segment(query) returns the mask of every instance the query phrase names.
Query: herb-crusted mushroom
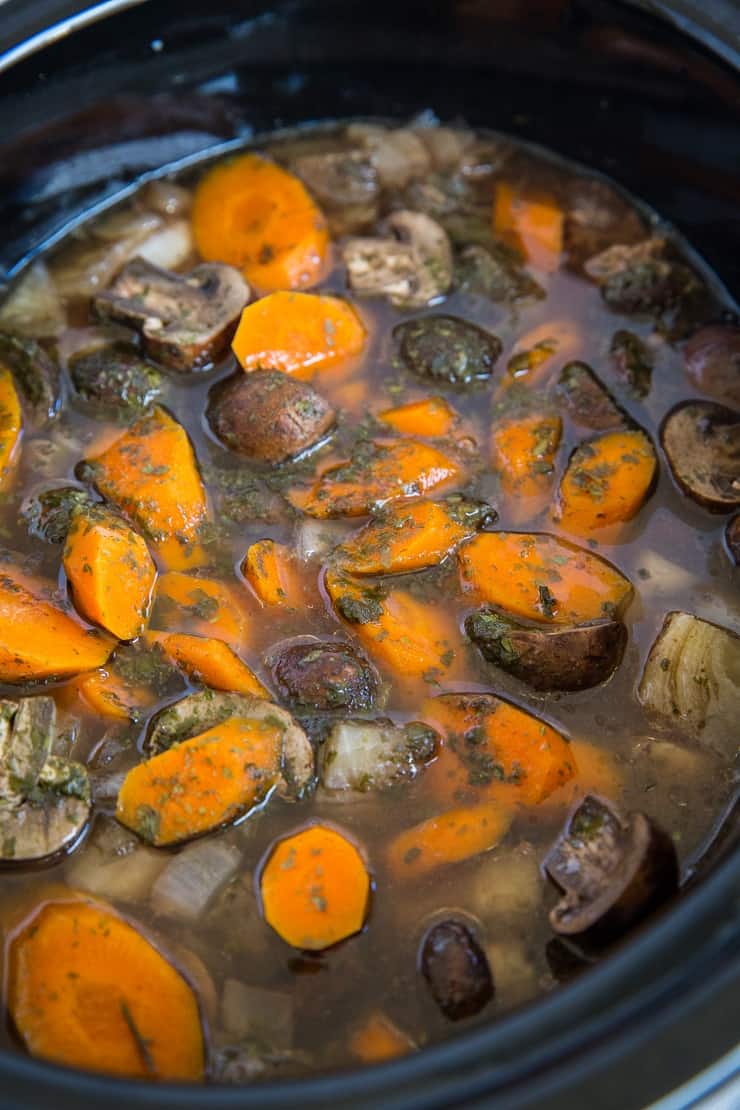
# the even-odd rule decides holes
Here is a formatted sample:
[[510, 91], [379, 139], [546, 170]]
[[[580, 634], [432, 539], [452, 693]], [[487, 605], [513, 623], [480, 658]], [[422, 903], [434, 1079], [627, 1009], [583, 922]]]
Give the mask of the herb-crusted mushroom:
[[368, 296], [385, 296], [396, 307], [419, 308], [433, 302], [446, 294], [452, 282], [452, 251], [447, 233], [438, 223], [424, 213], [402, 210], [392, 214], [385, 223], [390, 236], [379, 238], [366, 237], [349, 239], [343, 249], [343, 257], [347, 268], [350, 287], [358, 294]]
[[378, 695], [379, 680], [374, 668], [347, 643], [311, 641], [290, 646], [280, 652], [273, 665], [273, 675], [280, 691], [291, 706], [320, 710], [348, 709], [352, 711], [371, 709]]
[[452, 316], [438, 314], [404, 322], [394, 329], [394, 337], [399, 343], [400, 356], [405, 366], [414, 373], [435, 382], [445, 382], [457, 385], [466, 385], [489, 379], [502, 349], [502, 344], [498, 337], [464, 320]]
[[678, 886], [678, 864], [673, 840], [649, 818], [638, 812], [625, 819], [598, 798], [587, 796], [568, 822], [566, 828], [545, 859], [545, 869], [549, 877], [565, 894], [550, 913], [550, 923], [555, 932], [564, 935], [577, 935], [588, 932], [600, 939], [608, 939], [620, 935], [674, 894]]
[[133, 345], [123, 342], [118, 342], [77, 353], [69, 361], [69, 374], [76, 393], [83, 401], [106, 413], [130, 417], [142, 411], [152, 403], [161, 391], [161, 376], [157, 368], [141, 355]]
[[387, 788], [415, 777], [434, 754], [438, 737], [433, 729], [419, 722], [398, 726], [385, 719], [372, 720], [345, 720], [335, 724], [321, 748], [320, 763], [320, 781], [326, 790], [362, 792]]
[[670, 411], [663, 423], [661, 431], [661, 441], [675, 480], [686, 494], [710, 511], [725, 512], [740, 506], [740, 413], [714, 402], [704, 401], [688, 401], [679, 404]]
[[571, 418], [579, 425], [597, 431], [604, 431], [626, 425], [629, 420], [591, 369], [585, 362], [571, 361], [563, 368], [558, 383], [557, 392]]
[[653, 358], [646, 344], [639, 336], [625, 329], [618, 329], [613, 336], [610, 345], [611, 360], [616, 373], [633, 395], [639, 398], [645, 398], [650, 393], [653, 365]]
[[670, 257], [668, 240], [658, 237], [653, 237], [631, 245], [618, 244], [610, 247], [591, 258], [584, 265], [585, 272], [600, 286], [602, 297], [611, 308], [619, 312], [659, 315], [670, 310], [684, 308], [702, 295], [703, 289], [701, 282], [687, 265]]
[[179, 371], [190, 371], [201, 367], [219, 356], [230, 342], [240, 314], [250, 298], [249, 287], [239, 271], [230, 266], [215, 263], [200, 265], [186, 275], [167, 272], [139, 258], [127, 264], [109, 289], [94, 298], [93, 307], [99, 319], [128, 325], [141, 333], [145, 350], [154, 360]]
[[69, 485], [64, 485], [44, 489], [27, 497], [21, 507], [21, 515], [26, 524], [30, 535], [47, 543], [62, 544], [66, 538], [73, 514], [80, 508], [87, 505], [90, 501], [89, 493], [83, 488]]

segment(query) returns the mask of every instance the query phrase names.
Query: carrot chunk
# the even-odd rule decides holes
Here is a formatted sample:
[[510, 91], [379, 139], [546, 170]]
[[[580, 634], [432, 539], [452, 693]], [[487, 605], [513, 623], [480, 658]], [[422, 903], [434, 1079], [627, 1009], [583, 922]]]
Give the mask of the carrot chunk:
[[337, 549], [335, 557], [339, 564], [352, 574], [363, 575], [393, 574], [417, 570], [438, 565], [456, 546], [475, 532], [475, 525], [462, 523], [461, 518], [444, 503], [420, 498], [390, 502], [382, 511], [380, 515], [362, 528]]
[[657, 461], [654, 449], [648, 437], [640, 430], [617, 430], [592, 439], [580, 445], [573, 453], [561, 481], [555, 518], [563, 527], [575, 535], [587, 537], [600, 528], [628, 521], [635, 516], [648, 496], [656, 473]]
[[496, 186], [494, 205], [494, 228], [496, 232], [509, 238], [523, 250], [528, 260], [539, 269], [552, 272], [558, 268], [563, 248], [564, 212], [553, 199], [534, 200], [526, 198], [519, 194], [510, 183], [502, 182]]
[[189, 839], [232, 822], [264, 799], [279, 777], [283, 729], [270, 721], [232, 717], [224, 722], [149, 759], [129, 771], [119, 792], [116, 815], [121, 823], [155, 846], [165, 846]]
[[167, 630], [223, 640], [235, 649], [240, 647], [247, 631], [246, 618], [231, 587], [217, 579], [188, 575], [174, 570], [160, 575], [156, 585], [152, 624]]
[[421, 495], [436, 490], [440, 491], [461, 483], [465, 471], [455, 458], [423, 442], [410, 440], [363, 445], [352, 460], [330, 467], [322, 473], [310, 491], [293, 491], [290, 495], [291, 504], [316, 518], [364, 515], [396, 498]]
[[261, 369], [277, 370], [303, 380], [310, 379], [317, 373], [344, 368], [362, 353], [367, 339], [366, 329], [354, 308], [346, 302], [335, 296], [294, 293], [274, 293], [244, 308], [232, 345], [235, 355], [245, 372]]
[[75, 512], [65, 543], [63, 563], [76, 608], [84, 618], [102, 627], [120, 640], [129, 640], [139, 636], [146, 626], [152, 592], [156, 576], [156, 568], [144, 540], [120, 519], [106, 510], [91, 506]]
[[22, 415], [20, 402], [12, 374], [7, 370], [0, 367], [0, 490], [6, 489], [10, 484], [14, 473], [19, 451], [22, 431]]
[[186, 980], [140, 932], [104, 905], [80, 898], [45, 903], [11, 942], [9, 956], [8, 1008], [13, 1022], [30, 1054], [67, 1066], [114, 1075], [153, 1080], [201, 1080], [204, 1072], [204, 1038], [197, 1000]]
[[253, 672], [225, 642], [215, 638], [173, 633], [154, 633], [150, 635], [169, 659], [192, 679], [216, 690], [252, 695], [269, 699], [268, 692]]
[[402, 434], [430, 438], [446, 436], [456, 424], [458, 417], [454, 410], [443, 398], [434, 396], [385, 410], [378, 414], [378, 419]]
[[304, 599], [304, 593], [295, 563], [293, 552], [284, 545], [270, 539], [263, 539], [251, 544], [241, 565], [242, 573], [260, 602], [267, 606], [277, 606], [296, 609], [302, 606]]
[[450, 810], [405, 830], [392, 840], [387, 851], [388, 866], [395, 879], [417, 878], [441, 867], [457, 863], [489, 850], [497, 844], [507, 832], [512, 820], [512, 810], [496, 803], [484, 803]]
[[560, 416], [539, 412], [520, 417], [514, 417], [500, 421], [494, 427], [492, 437], [492, 463], [499, 475], [502, 490], [505, 494], [510, 518], [516, 521], [530, 519], [546, 506], [554, 475], [554, 462], [562, 431]]
[[185, 569], [200, 565], [206, 560], [197, 538], [207, 516], [207, 501], [192, 447], [186, 432], [164, 409], [157, 407], [134, 425], [101, 453], [86, 461], [92, 480], [103, 497], [112, 502], [143, 531], [152, 542], [155, 552], [170, 569]]
[[138, 720], [142, 714], [152, 703], [153, 697], [145, 688], [126, 682], [119, 676], [105, 669], [98, 669], [73, 679], [58, 692], [57, 701], [72, 713], [80, 701], [85, 709], [101, 716], [117, 720]]
[[494, 532], [479, 535], [461, 545], [457, 554], [462, 589], [477, 601], [487, 602], [509, 613], [538, 621], [560, 624], [579, 624], [607, 615], [619, 615], [632, 597], [632, 585], [607, 560], [547, 533]]
[[[66, 677], [102, 666], [113, 650], [114, 642], [111, 638], [79, 624], [68, 614], [30, 589], [24, 575], [8, 564], [0, 564], [0, 681], [11, 683]], [[44, 585], [38, 584], [38, 594]]]
[[197, 249], [204, 260], [232, 264], [262, 293], [278, 290], [306, 288], [316, 284], [325, 272], [329, 249], [329, 238], [324, 216], [299, 179], [272, 162], [250, 152], [216, 166], [203, 177], [196, 190], [192, 210], [192, 226]]
[[569, 743], [576, 766], [576, 774], [548, 797], [544, 804], [549, 808], [569, 809], [578, 801], [590, 794], [605, 798], [617, 804], [621, 804], [624, 785], [624, 778], [612, 753], [606, 749], [584, 740], [574, 739]]
[[416, 1047], [411, 1039], [403, 1032], [382, 1012], [376, 1011], [367, 1016], [365, 1020], [352, 1034], [349, 1041], [349, 1048], [352, 1055], [364, 1063], [375, 1063], [390, 1059], [397, 1058], [407, 1054]]
[[370, 877], [359, 851], [349, 840], [331, 827], [316, 824], [278, 842], [263, 869], [260, 882], [264, 919], [288, 944], [296, 948], [318, 951], [329, 947], [361, 930], [366, 916], [370, 890]]

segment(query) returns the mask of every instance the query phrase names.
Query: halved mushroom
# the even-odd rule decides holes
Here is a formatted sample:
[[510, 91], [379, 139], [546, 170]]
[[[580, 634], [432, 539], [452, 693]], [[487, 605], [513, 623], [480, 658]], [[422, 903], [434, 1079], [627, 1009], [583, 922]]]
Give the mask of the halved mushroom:
[[684, 349], [684, 361], [688, 377], [697, 388], [723, 402], [740, 407], [740, 327], [736, 325], [718, 324], [701, 328], [688, 341]]
[[420, 970], [438, 1007], [448, 1020], [453, 1021], [477, 1015], [494, 997], [494, 983], [487, 957], [467, 919], [451, 917], [437, 922], [427, 931], [420, 946], [418, 960]]
[[728, 523], [725, 530], [725, 540], [728, 551], [735, 565], [740, 567], [740, 513], [731, 519]]
[[661, 313], [669, 309], [682, 307], [701, 294], [703, 289], [701, 282], [687, 265], [670, 257], [669, 242], [663, 237], [653, 237], [631, 245], [619, 244], [610, 247], [589, 259], [584, 265], [585, 273], [599, 284], [602, 296], [610, 307], [623, 313]]
[[200, 265], [185, 275], [164, 271], [142, 259], [134, 259], [125, 266], [109, 289], [93, 298], [93, 308], [99, 319], [126, 324], [141, 333], [145, 349], [152, 358], [176, 370], [187, 371], [198, 369], [220, 355], [228, 345], [241, 312], [249, 300], [250, 289], [239, 271], [230, 266], [214, 263]]
[[153, 717], [144, 743], [147, 752], [155, 756], [173, 745], [198, 735], [235, 716], [242, 716], [252, 719], [269, 721], [280, 726], [283, 731], [282, 772], [283, 784], [282, 793], [291, 798], [300, 798], [314, 783], [314, 758], [312, 746], [305, 733], [287, 711], [266, 700], [250, 696], [218, 692], [208, 688], [190, 694], [161, 710]]
[[320, 751], [320, 780], [325, 790], [362, 792], [383, 789], [414, 778], [434, 755], [438, 738], [434, 730], [419, 722], [398, 726], [386, 719], [371, 720], [345, 720], [334, 724]]
[[84, 830], [90, 816], [90, 787], [86, 768], [52, 752], [57, 739], [55, 702], [51, 698], [39, 696], [0, 702], [0, 860], [15, 863], [46, 859], [72, 847]]
[[678, 404], [666, 416], [661, 429], [661, 442], [675, 479], [685, 493], [710, 511], [724, 512], [740, 506], [740, 413], [711, 401], [687, 401]]
[[466, 618], [465, 629], [469, 637], [479, 648], [485, 659], [525, 682], [535, 690], [579, 690], [595, 686], [609, 678], [621, 661], [627, 638], [625, 625], [610, 618], [578, 626], [554, 629], [516, 625], [492, 610], [482, 609]]
[[0, 333], [0, 365], [10, 370], [26, 404], [31, 423], [36, 427], [41, 427], [56, 416], [60, 401], [59, 369], [57, 364], [34, 339], [22, 339], [13, 335]]
[[61, 544], [65, 541], [73, 513], [80, 507], [88, 504], [90, 500], [89, 492], [82, 488], [66, 484], [55, 487], [50, 487], [28, 496], [21, 505], [21, 515], [26, 524], [30, 535], [51, 544]]
[[119, 415], [134, 416], [152, 403], [161, 391], [161, 374], [132, 344], [120, 341], [77, 352], [68, 361], [69, 374], [76, 394], [85, 402], [99, 411]]
[[625, 329], [620, 329], [614, 333], [610, 346], [611, 361], [617, 374], [633, 395], [639, 398], [645, 398], [650, 393], [653, 365], [653, 359], [648, 347], [637, 335]]
[[406, 308], [423, 307], [445, 295], [451, 286], [453, 265], [451, 247], [447, 234], [439, 224], [423, 213], [403, 209], [389, 216], [385, 225], [391, 236], [382, 238], [363, 237], [349, 239], [343, 248], [343, 258], [348, 271], [349, 284], [357, 294], [369, 296], [386, 296], [393, 305]]
[[673, 724], [681, 725], [705, 745], [715, 749], [728, 758], [733, 758], [737, 751], [737, 722], [740, 717], [740, 636], [727, 629], [684, 612], [671, 612], [666, 617], [660, 632], [650, 649], [638, 690], [638, 697], [643, 706], [664, 717]]
[[332, 232], [336, 235], [354, 233], [373, 224], [377, 218], [380, 187], [376, 168], [368, 154], [358, 149], [305, 154], [295, 158], [291, 166], [320, 203], [328, 218]]
[[324, 439], [334, 424], [336, 414], [329, 402], [309, 384], [276, 371], [264, 370], [246, 374], [242, 372], [214, 386], [209, 397], [208, 420], [215, 435], [234, 452], [266, 463], [278, 463], [300, 454]]
[[393, 330], [393, 336], [399, 343], [399, 352], [404, 365], [415, 374], [433, 381], [461, 385], [467, 385], [490, 378], [502, 348], [500, 338], [464, 320], [449, 315], [431, 315], [401, 323]]
[[567, 936], [587, 933], [602, 940], [613, 939], [654, 910], [676, 892], [679, 878], [678, 861], [672, 839], [646, 815], [636, 812], [625, 819], [603, 801], [589, 795], [583, 801], [546, 857], [544, 867], [549, 877], [565, 894], [549, 914], [550, 924], [556, 933]]
[[462, 292], [471, 296], [484, 297], [496, 303], [512, 302], [529, 297], [536, 299], [544, 298], [545, 292], [532, 276], [525, 270], [517, 253], [502, 243], [492, 241], [484, 245], [473, 242], [462, 249], [455, 260], [455, 286]]
[[628, 418], [593, 371], [585, 362], [573, 361], [566, 364], [561, 372], [557, 388], [557, 392], [570, 416], [577, 424], [593, 430], [604, 431], [628, 424]]
[[323, 642], [316, 640], [294, 644], [280, 651], [273, 664], [273, 675], [283, 697], [294, 707], [328, 711], [340, 709], [355, 711], [371, 709], [375, 702], [379, 687], [379, 679], [375, 670], [368, 661], [359, 655], [351, 645], [335, 641]]

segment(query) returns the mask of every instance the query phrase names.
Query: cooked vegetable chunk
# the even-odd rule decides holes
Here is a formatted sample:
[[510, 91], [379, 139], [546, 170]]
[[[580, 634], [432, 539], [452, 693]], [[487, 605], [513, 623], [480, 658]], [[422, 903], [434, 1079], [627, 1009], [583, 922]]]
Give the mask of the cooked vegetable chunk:
[[567, 364], [562, 370], [558, 385], [558, 394], [571, 418], [580, 426], [597, 431], [605, 431], [627, 425], [628, 419], [618, 406], [605, 387], [586, 363], [575, 361]]
[[546, 533], [495, 532], [482, 534], [463, 544], [458, 551], [461, 587], [477, 601], [486, 602], [516, 616], [559, 624], [577, 624], [622, 613], [632, 595], [632, 586], [610, 563], [594, 554]]
[[381, 1012], [375, 1012], [368, 1016], [362, 1025], [353, 1032], [349, 1045], [351, 1054], [362, 1063], [376, 1063], [406, 1055], [416, 1047], [411, 1039]]
[[156, 407], [150, 415], [145, 416], [102, 452], [86, 461], [85, 468], [101, 495], [119, 508], [151, 539], [156, 553], [169, 569], [182, 570], [202, 563], [203, 554], [198, 541], [200, 529], [207, 517], [207, 499], [197, 467], [194, 452], [186, 432], [165, 409]]
[[498, 337], [464, 320], [449, 315], [432, 315], [398, 324], [393, 333], [399, 344], [400, 357], [407, 368], [419, 376], [435, 382], [445, 382], [456, 385], [467, 385], [490, 378], [502, 348], [501, 342]]
[[227, 349], [240, 313], [249, 300], [250, 291], [240, 274], [230, 266], [207, 264], [199, 266], [185, 276], [166, 271], [138, 257], [127, 264], [109, 290], [97, 295], [92, 302], [99, 319], [123, 323], [140, 332], [146, 352], [155, 360], [175, 370], [189, 372], [209, 364]]
[[740, 414], [721, 405], [710, 401], [686, 401], [674, 407], [665, 419], [661, 431], [662, 445], [675, 479], [683, 491], [710, 511], [725, 512], [740, 505]]
[[401, 883], [407, 878], [416, 879], [442, 867], [452, 865], [490, 850], [504, 837], [511, 823], [513, 811], [493, 802], [449, 810], [401, 832], [388, 844], [387, 863], [393, 878]]
[[72, 712], [79, 711], [79, 702], [86, 709], [100, 716], [121, 721], [138, 721], [154, 699], [152, 693], [144, 686], [130, 682], [111, 669], [99, 669], [76, 677], [64, 687], [63, 692], [58, 696], [61, 704]]
[[8, 370], [3, 370], [0, 362], [0, 491], [7, 489], [12, 481], [20, 447], [22, 424], [21, 405], [13, 378]]
[[375, 703], [379, 685], [378, 677], [371, 664], [348, 644], [335, 641], [324, 642], [313, 640], [305, 643], [294, 644], [280, 651], [273, 664], [273, 673], [278, 689], [292, 707], [309, 708], [325, 711], [343, 709], [355, 711], [370, 709]]
[[494, 997], [494, 983], [487, 957], [467, 921], [450, 918], [436, 923], [428, 930], [421, 942], [418, 964], [436, 1004], [448, 1020], [454, 1021], [478, 1014]]
[[588, 537], [601, 528], [629, 521], [637, 514], [651, 491], [657, 468], [657, 459], [651, 442], [641, 430], [612, 431], [581, 444], [573, 453], [560, 483], [555, 519], [568, 531], [579, 536]]
[[550, 923], [556, 932], [565, 935], [576, 935], [593, 930], [601, 938], [608, 939], [623, 932], [674, 894], [678, 885], [678, 864], [672, 839], [642, 813], [633, 813], [627, 820], [596, 798], [587, 796], [544, 861], [547, 874], [565, 894], [550, 913]]
[[608, 679], [621, 661], [627, 639], [625, 626], [616, 620], [604, 619], [578, 626], [549, 629], [517, 626], [492, 610], [482, 609], [466, 618], [465, 631], [479, 648], [486, 659], [519, 678], [536, 690], [576, 690], [589, 688]]
[[63, 1065], [124, 1077], [157, 1080], [199, 1081], [203, 1076], [205, 1048], [197, 998], [186, 981], [143, 935], [103, 904], [70, 893], [69, 900], [43, 903], [13, 940], [10, 950], [8, 1002], [11, 1019], [31, 1054]]
[[263, 605], [271, 607], [301, 608], [303, 600], [303, 591], [295, 563], [294, 552], [289, 548], [270, 539], [257, 540], [250, 546], [242, 563], [241, 570], [256, 596]]
[[316, 284], [324, 274], [329, 248], [328, 235], [323, 215], [299, 179], [274, 163], [250, 152], [217, 165], [207, 172], [196, 189], [192, 209], [192, 226], [198, 252], [208, 261], [227, 263], [240, 269], [246, 278], [263, 294], [278, 290], [304, 289]]
[[234, 452], [262, 462], [279, 463], [304, 452], [326, 436], [334, 424], [335, 412], [327, 401], [309, 385], [276, 371], [260, 371], [247, 375], [240, 374], [217, 386], [211, 393], [208, 412], [209, 423], [216, 437]]
[[116, 416], [124, 415], [135, 416], [148, 407], [161, 392], [161, 376], [156, 367], [142, 356], [132, 344], [121, 341], [79, 352], [69, 359], [69, 373], [76, 394], [98, 411]]
[[562, 423], [559, 416], [543, 411], [525, 415], [509, 417], [496, 422], [492, 432], [492, 463], [500, 478], [501, 487], [507, 497], [509, 514], [515, 520], [530, 519], [545, 507], [554, 477], [554, 463], [562, 432]]
[[375, 221], [379, 188], [377, 171], [369, 157], [362, 151], [350, 150], [300, 155], [293, 163], [294, 169], [326, 211], [331, 229], [335, 234], [339, 231], [351, 232]]
[[712, 325], [702, 328], [689, 338], [684, 349], [684, 359], [687, 375], [694, 386], [721, 402], [740, 409], [740, 326], [728, 325]]
[[619, 330], [613, 334], [610, 346], [611, 359], [616, 373], [632, 394], [639, 398], [644, 398], [649, 394], [651, 387], [653, 364], [653, 358], [646, 343], [635, 334], [626, 330]]
[[129, 640], [139, 636], [146, 626], [156, 574], [156, 568], [143, 539], [121, 520], [106, 509], [91, 505], [79, 509], [74, 513], [65, 543], [63, 563], [76, 608], [85, 619], [99, 625], [118, 639]]
[[385, 221], [385, 229], [391, 234], [386, 238], [350, 238], [343, 247], [343, 259], [347, 268], [350, 288], [357, 294], [367, 296], [386, 296], [395, 307], [420, 308], [439, 299], [449, 290], [452, 280], [452, 252], [447, 233], [437, 222], [421, 212], [402, 210], [391, 214]]
[[35, 427], [42, 427], [57, 414], [60, 399], [59, 369], [57, 364], [35, 340], [0, 333], [0, 369], [10, 372], [25, 403], [30, 424]]
[[345, 720], [335, 724], [321, 749], [319, 774], [322, 784], [326, 790], [362, 792], [387, 788], [415, 778], [434, 755], [437, 737], [433, 729], [419, 722], [413, 722], [401, 727], [388, 720]]
[[650, 651], [638, 690], [638, 697], [646, 708], [665, 717], [674, 724], [681, 726], [703, 743], [732, 758], [737, 750], [735, 723], [740, 713], [740, 637], [729, 630], [684, 612], [672, 612], [667, 615], [662, 628]]
[[326, 826], [316, 824], [277, 842], [262, 872], [260, 883], [265, 920], [286, 943], [296, 948], [321, 951], [360, 931], [364, 924], [370, 892], [370, 877], [358, 849], [340, 833]]
[[501, 234], [509, 234], [523, 250], [529, 262], [537, 268], [546, 271], [556, 270], [559, 266], [563, 248], [564, 213], [553, 198], [528, 199], [507, 182], [499, 182], [496, 187], [494, 207], [494, 229]]
[[79, 487], [64, 485], [42, 490], [26, 498], [21, 507], [21, 514], [27, 525], [30, 536], [52, 544], [62, 544], [66, 538], [72, 517], [76, 511], [90, 503], [88, 492]]
[[299, 379], [311, 379], [317, 374], [344, 369], [362, 354], [367, 341], [366, 329], [355, 309], [351, 305], [336, 296], [278, 292], [254, 302], [243, 311], [232, 345], [235, 354], [244, 371], [270, 370], [283, 372]]
[[178, 633], [156, 633], [150, 634], [168, 658], [192, 679], [214, 690], [252, 695], [263, 698], [269, 698], [268, 692], [253, 672], [226, 642], [216, 638]]
[[232, 588], [217, 579], [198, 577], [173, 571], [160, 575], [157, 582], [152, 623], [155, 627], [162, 626], [169, 630], [223, 640], [235, 649], [240, 647], [247, 629], [246, 619]]
[[658, 314], [688, 304], [702, 292], [702, 285], [688, 265], [670, 258], [667, 239], [655, 237], [631, 245], [618, 244], [610, 247], [588, 260], [584, 267], [587, 274], [599, 284], [602, 296], [610, 307], [622, 313]]
[[378, 414], [378, 419], [402, 434], [432, 438], [444, 437], [451, 431], [457, 420], [456, 414], [442, 397], [431, 397], [424, 400], [412, 402], [383, 411]]

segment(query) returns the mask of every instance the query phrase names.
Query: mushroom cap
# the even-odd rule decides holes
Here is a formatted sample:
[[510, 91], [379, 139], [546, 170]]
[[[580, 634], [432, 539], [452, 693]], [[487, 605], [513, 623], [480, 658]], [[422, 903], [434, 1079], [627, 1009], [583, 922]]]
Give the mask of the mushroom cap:
[[690, 400], [678, 404], [668, 413], [661, 426], [661, 442], [675, 480], [685, 493], [710, 511], [725, 512], [740, 506], [740, 413], [715, 402]]

